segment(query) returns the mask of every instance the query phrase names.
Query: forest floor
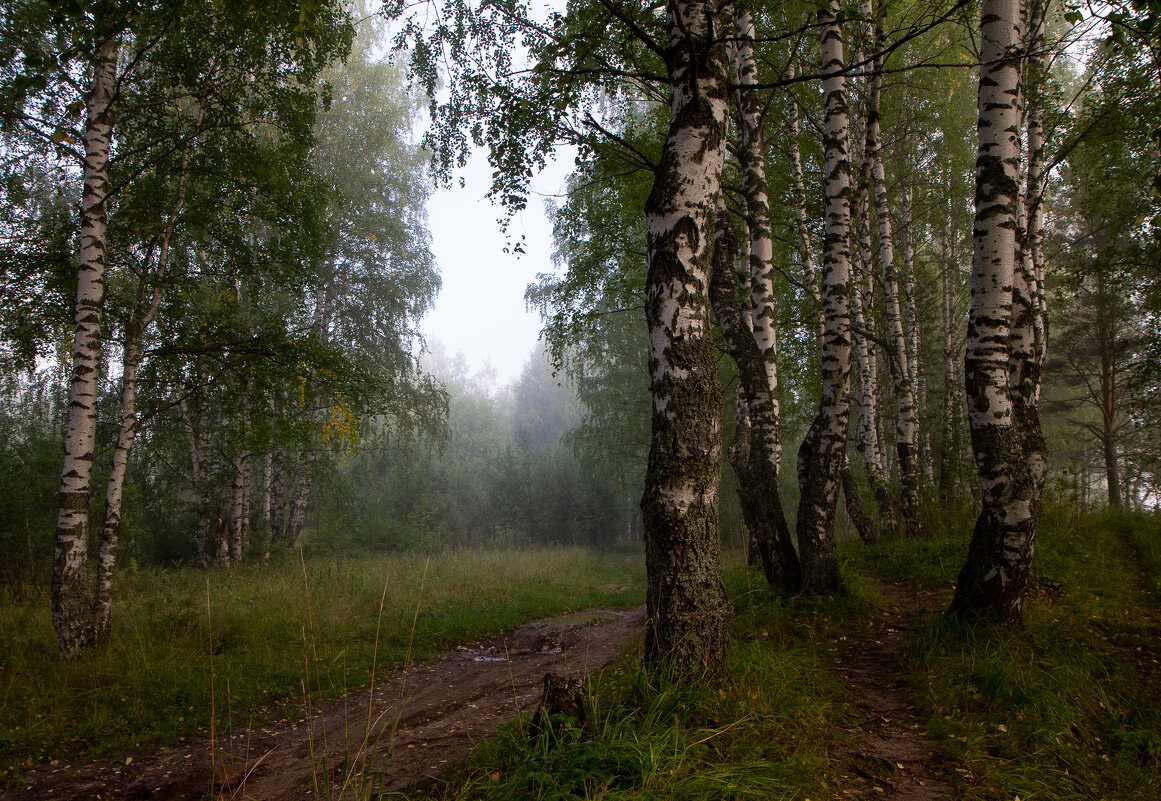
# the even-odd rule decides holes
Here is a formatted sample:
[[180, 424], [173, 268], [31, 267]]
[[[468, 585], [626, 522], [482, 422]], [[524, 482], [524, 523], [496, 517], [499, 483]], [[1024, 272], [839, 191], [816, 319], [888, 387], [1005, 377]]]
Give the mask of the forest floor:
[[402, 669], [378, 685], [323, 704], [292, 722], [239, 728], [221, 737], [82, 764], [50, 766], [25, 774], [25, 789], [0, 795], [6, 801], [145, 799], [180, 801], [211, 798], [283, 801], [290, 799], [366, 797], [374, 792], [421, 787], [463, 760], [475, 745], [539, 700], [546, 673], [579, 676], [602, 667], [629, 648], [644, 628], [644, 606], [624, 612], [592, 610], [529, 623], [507, 634], [460, 647], [443, 659]]
[[925, 720], [910, 693], [903, 687], [899, 673], [898, 652], [919, 625], [929, 620], [946, 606], [946, 593], [911, 589], [895, 583], [878, 582], [887, 602], [866, 633], [842, 641], [835, 669], [841, 672], [854, 691], [856, 706], [864, 716], [853, 725], [854, 746], [842, 759], [836, 783], [844, 795], [857, 798], [862, 796], [903, 801], [939, 801], [956, 798], [949, 766], [925, 728]]
[[[51, 766], [25, 775], [25, 788], [2, 797], [14, 801], [37, 799], [150, 799], [180, 801], [206, 798], [270, 800], [321, 798], [365, 798], [384, 791], [420, 791], [466, 758], [473, 746], [495, 734], [498, 727], [537, 703], [546, 673], [579, 676], [604, 666], [633, 645], [643, 629], [644, 607], [625, 612], [589, 611], [529, 623], [507, 634], [460, 647], [442, 659], [399, 671], [378, 685], [321, 705], [294, 721], [238, 728], [221, 737], [84, 764]], [[906, 691], [897, 680], [897, 653], [915, 626], [943, 607], [934, 594], [883, 583], [886, 605], [864, 633], [836, 641], [834, 668], [851, 688], [861, 718], [849, 722], [850, 751], [834, 754], [832, 785], [839, 797], [938, 800], [955, 798], [949, 770]]]

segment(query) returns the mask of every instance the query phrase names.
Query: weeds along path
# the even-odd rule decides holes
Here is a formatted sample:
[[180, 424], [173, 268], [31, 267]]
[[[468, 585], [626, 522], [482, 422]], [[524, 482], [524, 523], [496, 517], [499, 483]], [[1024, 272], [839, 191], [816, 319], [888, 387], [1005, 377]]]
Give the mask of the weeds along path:
[[881, 583], [888, 604], [867, 637], [854, 637], [843, 644], [836, 667], [855, 689], [856, 703], [863, 716], [852, 727], [860, 737], [836, 769], [837, 784], [844, 797], [887, 799], [899, 801], [942, 801], [956, 798], [950, 775], [951, 770], [938, 755], [935, 741], [927, 735], [924, 722], [905, 688], [900, 687], [897, 653], [910, 637], [913, 625], [940, 613], [948, 600], [937, 593], [919, 593], [899, 585]]
[[303, 713], [297, 722], [238, 729], [218, 739], [101, 762], [34, 774], [25, 789], [2, 796], [7, 801], [150, 799], [161, 801], [194, 801], [205, 798], [274, 801], [373, 797], [374, 793], [424, 785], [466, 757], [473, 746], [537, 701], [547, 672], [576, 676], [604, 666], [632, 645], [644, 628], [644, 606], [626, 612], [588, 611], [527, 624], [510, 633], [464, 646], [437, 662], [413, 665], [375, 686]]

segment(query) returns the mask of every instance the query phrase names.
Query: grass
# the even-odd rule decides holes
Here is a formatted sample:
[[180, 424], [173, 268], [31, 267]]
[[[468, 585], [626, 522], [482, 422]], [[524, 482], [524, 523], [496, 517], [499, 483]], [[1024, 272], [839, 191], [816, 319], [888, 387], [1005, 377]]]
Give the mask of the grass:
[[[325, 559], [307, 563], [307, 581], [295, 563], [209, 575], [213, 632], [205, 625], [206, 574], [138, 573], [124, 581], [114, 644], [74, 665], [57, 662], [43, 604], [0, 609], [5, 668], [0, 675], [0, 749], [10, 776], [19, 762], [177, 739], [209, 727], [209, 661], [212, 655], [221, 726], [256, 716], [299, 715], [301, 701], [278, 707], [310, 672], [312, 693], [335, 695], [368, 682], [376, 624], [380, 626], [379, 664], [401, 661], [415, 619], [414, 655], [429, 656], [463, 640], [535, 617], [593, 605], [624, 606], [642, 601], [640, 561], [575, 551], [449, 554], [431, 561], [416, 616], [417, 593], [425, 562], [417, 558]], [[950, 515], [920, 542], [844, 543], [841, 554], [847, 592], [833, 599], [779, 598], [727, 553], [727, 585], [736, 609], [726, 667], [692, 683], [645, 673], [628, 657], [590, 679], [584, 717], [558, 716], [547, 729], [518, 720], [477, 751], [468, 765], [429, 792], [444, 799], [842, 799], [851, 754], [859, 748], [854, 692], [831, 667], [842, 649], [853, 649], [885, 604], [884, 579], [922, 590], [939, 605], [947, 602], [970, 535], [971, 515]], [[937, 742], [958, 796], [969, 801], [1078, 798], [1153, 801], [1161, 773], [1161, 533], [1157, 518], [1110, 513], [1077, 517], [1069, 508], [1045, 506], [1022, 630], [938, 617], [920, 626], [902, 651], [900, 679]], [[376, 615], [386, 579], [386, 600], [382, 620]], [[313, 624], [306, 619], [305, 589], [309, 589]]]
[[16, 781], [22, 768], [160, 744], [174, 744], [214, 727], [219, 732], [236, 723], [301, 715], [304, 690], [313, 698], [332, 698], [369, 684], [372, 663], [384, 669], [402, 664], [410, 646], [412, 659], [426, 659], [462, 642], [513, 627], [526, 620], [593, 606], [622, 608], [643, 602], [643, 565], [637, 556], [626, 564], [625, 554], [601, 554], [577, 548], [506, 551], [455, 551], [434, 557], [386, 556], [310, 559], [303, 566], [296, 553], [266, 565], [245, 566], [226, 572], [142, 571], [120, 576], [112, 642], [72, 662], [59, 661], [45, 596], [0, 607], [0, 784]]
[[[902, 654], [905, 679], [955, 772], [960, 796], [967, 801], [1021, 798], [1156, 799], [1161, 765], [1161, 645], [1156, 592], [1161, 539], [1156, 519], [1130, 515], [1102, 514], [1078, 518], [1064, 508], [1048, 506], [1042, 519], [1033, 574], [1026, 600], [1025, 627], [1017, 631], [941, 617], [921, 629]], [[967, 536], [937, 536], [914, 550], [895, 542], [852, 557], [851, 569], [880, 571], [922, 587], [951, 587]]]

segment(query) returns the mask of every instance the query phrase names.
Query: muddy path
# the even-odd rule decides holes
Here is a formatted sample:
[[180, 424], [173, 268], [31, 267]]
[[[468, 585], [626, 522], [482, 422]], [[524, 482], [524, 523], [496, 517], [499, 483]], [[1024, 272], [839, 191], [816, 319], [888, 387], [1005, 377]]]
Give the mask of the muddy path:
[[538, 701], [546, 672], [577, 676], [604, 666], [635, 643], [645, 624], [644, 606], [624, 612], [595, 610], [529, 623], [512, 632], [461, 647], [437, 662], [413, 665], [375, 686], [327, 704], [296, 721], [235, 730], [220, 738], [84, 764], [50, 767], [27, 775], [24, 789], [0, 795], [4, 801], [42, 801], [46, 799], [192, 801], [205, 798], [265, 801], [365, 797], [369, 791], [401, 790], [422, 786], [466, 758], [472, 747]]
[[918, 592], [899, 585], [881, 583], [888, 603], [867, 634], [841, 642], [835, 667], [855, 691], [856, 705], [862, 716], [850, 725], [857, 740], [836, 766], [836, 782], [842, 797], [888, 799], [899, 801], [949, 801], [958, 797], [953, 784], [953, 768], [941, 758], [934, 740], [926, 733], [924, 720], [899, 678], [898, 652], [911, 636], [915, 625], [935, 617], [945, 609], [949, 600], [944, 593]]

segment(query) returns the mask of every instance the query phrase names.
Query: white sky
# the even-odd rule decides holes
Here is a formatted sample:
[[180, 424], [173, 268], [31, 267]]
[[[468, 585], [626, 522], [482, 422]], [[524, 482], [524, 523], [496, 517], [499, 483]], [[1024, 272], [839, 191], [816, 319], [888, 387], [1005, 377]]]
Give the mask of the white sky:
[[[544, 212], [544, 198], [538, 194], [530, 197], [527, 210], [512, 221], [508, 234], [502, 233], [497, 222], [503, 212], [485, 197], [492, 176], [484, 152], [477, 153], [458, 176], [452, 188], [436, 190], [428, 204], [428, 225], [432, 238], [432, 248], [442, 279], [442, 288], [433, 310], [422, 322], [422, 330], [430, 343], [440, 342], [449, 356], [461, 351], [475, 370], [488, 361], [495, 369], [498, 383], [503, 385], [518, 377], [538, 340], [541, 325], [538, 311], [525, 311], [524, 289], [541, 272], [553, 272], [551, 227]], [[552, 194], [559, 192], [574, 164], [570, 155], [559, 155], [533, 183], [537, 193]], [[524, 234], [524, 254], [503, 253], [509, 238], [516, 242]], [[460, 174], [466, 180], [463, 189], [457, 184]]]

